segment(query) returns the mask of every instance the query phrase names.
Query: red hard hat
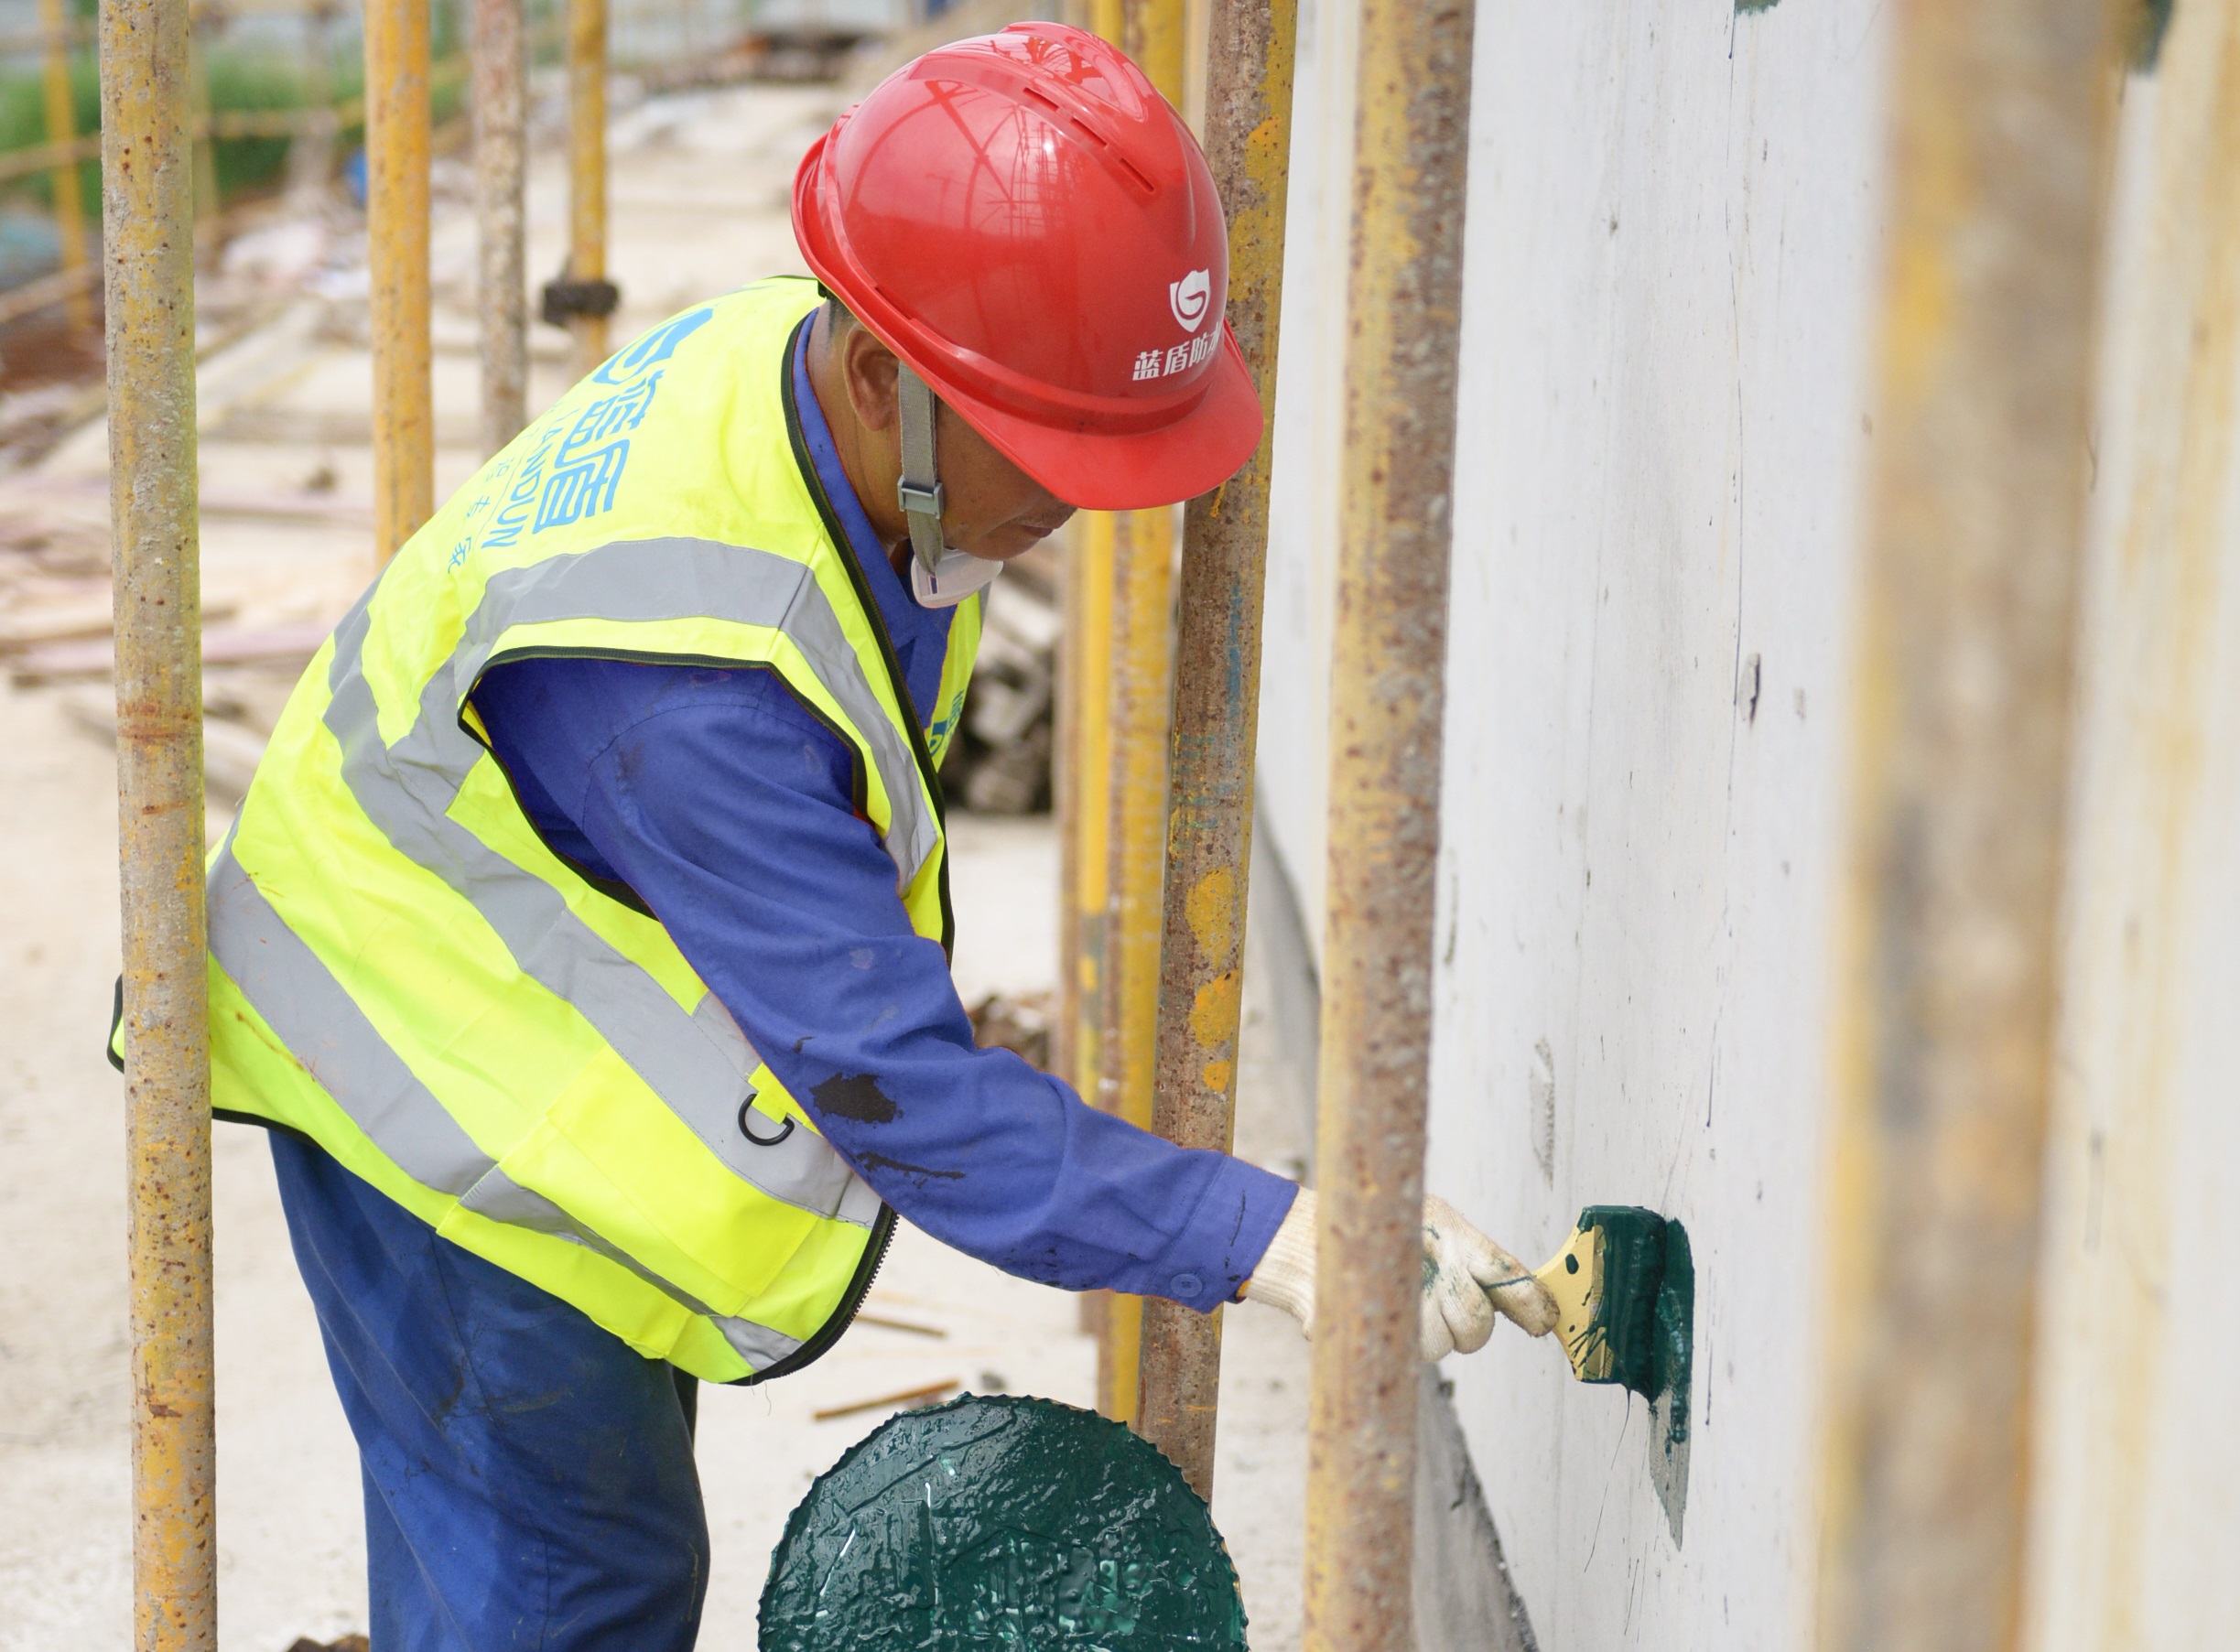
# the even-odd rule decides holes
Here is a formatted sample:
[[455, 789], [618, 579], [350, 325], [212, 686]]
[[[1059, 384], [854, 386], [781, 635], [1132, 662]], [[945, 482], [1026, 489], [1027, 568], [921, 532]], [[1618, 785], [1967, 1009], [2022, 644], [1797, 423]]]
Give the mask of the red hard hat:
[[1120, 49], [1075, 27], [1036, 21], [932, 50], [884, 81], [808, 150], [795, 179], [793, 223], [804, 256], [828, 289], [978, 431], [1052, 493], [1085, 509], [1117, 510], [1169, 504], [1217, 487], [1243, 465], [1259, 444], [1263, 422], [1256, 388], [1223, 316], [1228, 270], [1224, 215], [1202, 152], [1178, 115]]

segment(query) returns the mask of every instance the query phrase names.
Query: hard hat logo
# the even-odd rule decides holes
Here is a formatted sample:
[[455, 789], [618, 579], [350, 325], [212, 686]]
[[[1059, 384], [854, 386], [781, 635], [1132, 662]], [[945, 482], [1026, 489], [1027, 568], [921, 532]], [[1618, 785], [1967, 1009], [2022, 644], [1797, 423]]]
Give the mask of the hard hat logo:
[[1169, 286], [1170, 306], [1175, 320], [1187, 332], [1195, 333], [1207, 316], [1210, 307], [1211, 282], [1209, 269], [1196, 269]]

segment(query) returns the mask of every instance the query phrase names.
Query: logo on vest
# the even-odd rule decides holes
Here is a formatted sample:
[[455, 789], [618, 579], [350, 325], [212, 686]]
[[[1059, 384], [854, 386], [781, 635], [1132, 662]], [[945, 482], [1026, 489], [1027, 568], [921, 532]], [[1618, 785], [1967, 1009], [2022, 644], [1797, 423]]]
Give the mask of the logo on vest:
[[[568, 414], [549, 417], [528, 452], [518, 459], [501, 459], [484, 471], [482, 491], [469, 508], [466, 528], [449, 560], [456, 568], [475, 547], [503, 548], [530, 534], [601, 514], [612, 508], [630, 451], [629, 437], [646, 417], [664, 374], [660, 369], [681, 343], [713, 317], [705, 307], [675, 319], [626, 347], [590, 376], [586, 383], [612, 389]], [[478, 536], [474, 527], [488, 513], [487, 526]]]
[[1175, 320], [1187, 332], [1195, 333], [1206, 318], [1210, 307], [1210, 273], [1208, 269], [1197, 269], [1169, 286], [1170, 308]]

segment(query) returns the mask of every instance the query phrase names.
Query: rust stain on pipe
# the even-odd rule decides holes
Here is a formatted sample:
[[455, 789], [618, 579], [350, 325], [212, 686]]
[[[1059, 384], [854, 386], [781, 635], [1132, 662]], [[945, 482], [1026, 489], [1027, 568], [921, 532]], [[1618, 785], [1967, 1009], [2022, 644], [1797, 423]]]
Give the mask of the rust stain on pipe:
[[210, 1096], [205, 911], [194, 319], [194, 161], [189, 135], [189, 49], [187, 6], [160, 0], [103, 0], [100, 17], [105, 268], [127, 1139], [135, 1641], [142, 1652], [212, 1652], [216, 1643]]
[[1889, 258], [1880, 302], [1881, 361], [1867, 509], [1834, 1049], [1828, 1346], [1819, 1644], [1831, 1651], [1990, 1652], [2015, 1646], [2027, 1534], [2040, 1218], [2050, 1096], [2089, 385], [2114, 59], [2103, 0], [1996, 0], [1958, 7], [1911, 0], [1898, 10], [1890, 82]]
[[[1152, 1127], [1183, 1146], [1227, 1150], [1231, 1145], [1250, 837], [1271, 445], [1266, 435], [1250, 463], [1222, 488], [1186, 507], [1177, 622], [1163, 941]], [[1296, 29], [1296, 0], [1217, 0], [1211, 19], [1205, 148], [1230, 223], [1228, 318], [1258, 384], [1265, 416], [1272, 423]], [[1139, 1425], [1208, 1500], [1212, 1495], [1221, 1320], [1160, 1300], [1146, 1304], [1142, 1336]]]
[[1455, 434], [1473, 12], [1442, 0], [1362, 0], [1346, 384], [1344, 492], [1331, 683], [1329, 837], [1318, 1151], [1317, 1316], [1311, 1366], [1304, 1647], [1310, 1652], [1405, 1652], [1413, 1646], [1410, 1595], [1418, 1361], [1418, 1297]]
[[429, 20], [426, 0], [369, 0], [364, 14], [370, 308], [373, 372], [373, 453], [377, 557], [386, 562], [433, 513], [433, 439], [429, 267]]

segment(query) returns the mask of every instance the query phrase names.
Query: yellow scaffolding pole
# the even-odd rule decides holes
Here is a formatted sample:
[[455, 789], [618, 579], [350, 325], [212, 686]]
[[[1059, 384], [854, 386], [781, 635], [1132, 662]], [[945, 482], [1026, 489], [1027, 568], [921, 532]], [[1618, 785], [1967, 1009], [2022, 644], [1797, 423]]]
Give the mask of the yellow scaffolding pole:
[[2075, 618], [2108, 99], [2116, 82], [2103, 0], [1987, 0], [1979, 5], [1899, 7], [1892, 52], [1888, 261], [1881, 294], [1879, 381], [1867, 505], [1833, 1067], [1830, 1264], [1819, 1645], [1829, 1651], [1993, 1652], [2016, 1646], [2030, 1484], [2031, 1388], [2043, 1155], [2051, 1096]]
[[[1072, 1029], [1065, 1073], [1083, 1097], [1094, 1103], [1100, 1099], [1111, 806], [1110, 686], [1115, 564], [1114, 518], [1105, 513], [1081, 515], [1066, 575], [1067, 639], [1066, 719], [1068, 725], [1064, 804], [1071, 812], [1063, 823], [1071, 869], [1066, 889], [1073, 911], [1063, 987], [1062, 1022]], [[1112, 1416], [1108, 1326], [1110, 1293], [1098, 1290], [1083, 1296], [1081, 1327], [1099, 1339], [1098, 1405]]]
[[433, 433], [429, 272], [430, 54], [428, 0], [369, 0], [364, 16], [365, 96], [371, 331], [373, 368], [373, 454], [377, 556], [384, 563], [433, 513]]
[[606, 0], [568, 0], [568, 72], [570, 123], [569, 249], [567, 279], [575, 293], [566, 321], [574, 342], [573, 366], [579, 379], [595, 370], [609, 354], [609, 319], [615, 305], [615, 294], [606, 276], [607, 225], [606, 84], [608, 17]]
[[[1226, 1150], [1231, 1147], [1249, 871], [1271, 445], [1266, 433], [1252, 460], [1219, 490], [1192, 502], [1186, 510], [1177, 631], [1153, 1120], [1158, 1133], [1185, 1147]], [[1218, 6], [1212, 18], [1206, 101], [1207, 158], [1228, 216], [1229, 271], [1227, 316], [1257, 380], [1265, 416], [1272, 426], [1297, 0], [1245, 0]], [[1144, 1303], [1138, 1427], [1211, 1500], [1222, 1320], [1163, 1300]]]
[[1311, 1352], [1304, 1647], [1310, 1652], [1405, 1652], [1413, 1647], [1411, 1598], [1422, 1214], [1464, 216], [1471, 90], [1472, 11], [1435, 0], [1362, 0], [1360, 21], [1340, 550], [1331, 676], [1329, 823], [1317, 1155], [1319, 1203], [1315, 1333]]
[[194, 362], [194, 164], [189, 131], [189, 49], [187, 7], [178, 0], [103, 0], [99, 17], [104, 211], [109, 232], [104, 248], [123, 951], [122, 1005], [126, 1096], [135, 1643], [144, 1652], [214, 1652], [216, 1638], [210, 1083], [203, 877], [204, 827]]
[[[1152, 1123], [1159, 974], [1169, 699], [1173, 656], [1174, 510], [1163, 508], [1123, 513], [1112, 518], [1116, 563], [1110, 700], [1111, 828], [1099, 1081], [1099, 1105], [1146, 1129]], [[1127, 0], [1122, 8], [1123, 47], [1172, 104], [1181, 105], [1185, 35], [1183, 0]], [[1136, 1420], [1143, 1300], [1116, 1293], [1108, 1302], [1100, 1361], [1105, 1413], [1132, 1424]]]
[[[61, 272], [72, 281], [66, 302], [69, 323], [75, 329], [90, 329], [94, 319], [88, 286], [76, 284], [87, 262], [85, 226], [79, 167], [75, 160], [65, 160], [51, 172], [54, 219], [58, 236]], [[49, 144], [66, 153], [77, 135], [69, 62], [70, 33], [63, 0], [39, 0], [39, 19], [44, 35], [43, 87], [46, 132]]]

